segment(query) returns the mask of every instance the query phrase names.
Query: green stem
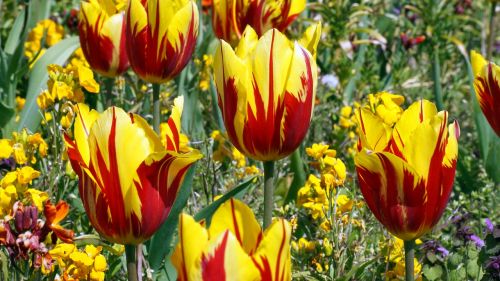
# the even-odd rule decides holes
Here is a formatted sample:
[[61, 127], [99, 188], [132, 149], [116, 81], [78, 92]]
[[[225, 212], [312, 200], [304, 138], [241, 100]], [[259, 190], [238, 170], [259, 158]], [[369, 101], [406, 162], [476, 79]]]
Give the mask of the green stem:
[[153, 127], [155, 131], [159, 134], [160, 132], [160, 97], [159, 99], [160, 91], [160, 84], [153, 83], [153, 108], [154, 106], [153, 115]]
[[265, 230], [271, 224], [272, 220], [272, 214], [274, 202], [273, 198], [274, 194], [274, 182], [273, 184], [274, 176], [274, 161], [265, 161], [264, 164], [264, 215], [263, 226]]
[[289, 158], [290, 162], [291, 169], [293, 172], [293, 179], [289, 189], [285, 200], [285, 204], [296, 200], [298, 191], [304, 184], [306, 180], [306, 171], [304, 170], [304, 166], [302, 158], [300, 152], [300, 147], [295, 150]]
[[444, 104], [442, 94], [441, 82], [440, 71], [441, 73], [440, 67], [440, 63], [438, 49], [436, 45], [433, 49], [433, 53], [432, 55], [433, 57], [432, 72], [434, 84], [434, 92], [436, 103], [438, 110], [443, 110], [444, 108]]
[[490, 60], [492, 59], [493, 45], [495, 38], [495, 30], [497, 30], [493, 28], [495, 25], [495, 17], [496, 1], [492, 1], [491, 4], [490, 16], [489, 21], [489, 30], [487, 48], [487, 59]]
[[113, 94], [113, 90], [115, 82], [115, 79], [113, 78], [105, 78], [105, 82], [104, 80], [105, 86], [105, 94], [106, 108], [112, 107], [114, 103], [112, 102], [114, 101]]
[[415, 244], [415, 240], [411, 240], [407, 241], [405, 239], [404, 243], [405, 257], [405, 281], [414, 281], [414, 260]]
[[126, 258], [127, 266], [128, 280], [131, 281], [138, 281], [137, 263], [136, 254], [136, 246], [132, 245], [125, 245]]

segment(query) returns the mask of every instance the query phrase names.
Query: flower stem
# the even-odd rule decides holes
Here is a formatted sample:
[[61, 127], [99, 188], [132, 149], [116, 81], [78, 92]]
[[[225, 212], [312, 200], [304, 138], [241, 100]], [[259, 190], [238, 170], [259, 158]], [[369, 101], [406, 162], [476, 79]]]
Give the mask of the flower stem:
[[415, 244], [415, 240], [411, 240], [407, 241], [405, 239], [404, 243], [405, 257], [405, 280], [408, 281], [414, 281], [414, 260]]
[[487, 46], [487, 59], [490, 60], [492, 59], [493, 47], [493, 46], [495, 39], [495, 28], [493, 28], [495, 25], [495, 19], [496, 1], [491, 1], [491, 9], [489, 21], [489, 30]]
[[433, 86], [436, 103], [438, 110], [443, 110], [444, 106], [441, 84], [441, 76], [440, 78], [441, 73], [440, 62], [437, 45], [433, 49], [432, 58], [433, 56], [432, 72], [434, 84]]
[[115, 79], [113, 78], [105, 78], [104, 85], [105, 83], [105, 91], [106, 89], [105, 96], [105, 100], [106, 102], [105, 107], [108, 108], [112, 106], [113, 104], [113, 90], [115, 82]]
[[125, 245], [125, 247], [127, 266], [128, 280], [131, 281], [138, 281], [137, 263], [136, 252], [136, 246], [132, 245]]
[[153, 83], [152, 88], [153, 86], [153, 107], [154, 105], [153, 114], [153, 127], [156, 133], [160, 134], [160, 97], [159, 99], [160, 91], [160, 84]]
[[274, 200], [273, 201], [274, 191], [274, 182], [273, 184], [274, 176], [274, 161], [265, 161], [264, 164], [264, 215], [263, 226], [265, 230], [272, 222], [272, 215]]

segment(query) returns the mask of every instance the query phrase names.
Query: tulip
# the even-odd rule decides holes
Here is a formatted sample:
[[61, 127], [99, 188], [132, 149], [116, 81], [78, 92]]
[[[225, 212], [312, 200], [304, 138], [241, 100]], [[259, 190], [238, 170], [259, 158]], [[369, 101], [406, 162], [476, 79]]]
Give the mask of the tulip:
[[168, 122], [170, 131], [167, 135], [167, 148], [163, 147], [161, 140], [141, 116], [134, 114], [128, 114], [119, 108], [112, 107], [101, 113], [91, 110], [84, 104], [78, 104], [74, 130], [74, 140], [65, 135], [71, 165], [79, 177], [79, 193], [90, 221], [97, 231], [111, 242], [129, 245], [137, 245], [151, 237], [168, 216], [186, 172], [193, 163], [203, 156], [196, 149], [184, 154], [179, 151], [179, 136], [180, 120], [183, 104], [182, 98], [177, 98]]
[[104, 76], [112, 78], [122, 74], [129, 66], [129, 60], [125, 48], [125, 27], [124, 14], [118, 11], [111, 0], [90, 0], [88, 1], [82, 1], [78, 27], [81, 47], [84, 55], [89, 64], [95, 71]]
[[250, 208], [240, 201], [231, 199], [220, 206], [213, 216], [208, 230], [189, 215], [181, 214], [179, 224], [179, 240], [171, 259], [178, 273], [178, 281], [201, 280], [267, 280], [271, 281], [284, 280], [291, 280], [291, 267], [290, 246], [291, 228], [287, 221], [283, 219], [275, 220], [271, 226], [263, 233]]
[[297, 42], [292, 43], [282, 33], [275, 29], [269, 30], [260, 39], [252, 27], [248, 26], [235, 50], [223, 39], [217, 49], [214, 60], [214, 77], [219, 99], [219, 104], [229, 139], [236, 148], [248, 157], [264, 162], [264, 227], [267, 228], [271, 222], [273, 202], [273, 162], [289, 155], [300, 145], [308, 130], [313, 111], [317, 79], [317, 68], [314, 57], [322, 27], [318, 24], [309, 30], [301, 42], [306, 48]]
[[500, 66], [496, 65], [495, 63], [486, 61], [479, 53], [472, 51], [471, 54], [472, 66], [475, 78], [474, 81], [474, 86], [477, 98], [481, 109], [487, 120], [494, 131], [500, 138]]
[[459, 127], [456, 121], [448, 126], [448, 113], [444, 111], [438, 112], [434, 104], [425, 100], [421, 100], [412, 104], [407, 110], [402, 113], [400, 118], [393, 127], [388, 126], [383, 119], [368, 109], [362, 108], [357, 113], [358, 125], [360, 129], [359, 153], [354, 157], [360, 188], [368, 206], [378, 220], [395, 236], [405, 241], [405, 247], [407, 266], [407, 276], [413, 275], [413, 249], [415, 240], [429, 231], [439, 220], [447, 204], [453, 184], [458, 154], [458, 147]]
[[149, 82], [158, 84], [163, 83], [173, 78], [183, 69], [190, 59], [195, 47], [198, 33], [199, 17], [198, 9], [194, 1], [190, 0], [130, 0], [126, 13], [127, 21], [126, 29], [127, 43], [127, 50], [131, 65], [136, 74], [144, 80]]
[[222, 39], [228, 42], [235, 42], [242, 37], [244, 31], [247, 25], [250, 25], [256, 32], [260, 36], [270, 29], [275, 28], [282, 32], [291, 24], [306, 7], [306, 0], [286, 0], [282, 1], [274, 0], [214, 0], [212, 5], [213, 9], [212, 14], [212, 23], [214, 32], [218, 38]]

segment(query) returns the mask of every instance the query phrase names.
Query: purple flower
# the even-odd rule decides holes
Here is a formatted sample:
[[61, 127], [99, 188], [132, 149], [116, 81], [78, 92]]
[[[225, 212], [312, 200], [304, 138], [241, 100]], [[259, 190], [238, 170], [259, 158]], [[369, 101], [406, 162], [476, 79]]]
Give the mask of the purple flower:
[[469, 240], [474, 242], [478, 248], [481, 248], [485, 246], [485, 242], [480, 238], [476, 235], [473, 234], [468, 238]]
[[486, 233], [493, 233], [494, 229], [494, 226], [492, 222], [489, 218], [486, 218], [485, 221], [486, 229]]
[[490, 272], [493, 278], [500, 278], [500, 256], [492, 256], [486, 263], [486, 270]]
[[441, 253], [442, 256], [445, 257], [449, 255], [449, 251], [445, 248], [441, 246], [438, 246], [437, 248], [437, 252]]

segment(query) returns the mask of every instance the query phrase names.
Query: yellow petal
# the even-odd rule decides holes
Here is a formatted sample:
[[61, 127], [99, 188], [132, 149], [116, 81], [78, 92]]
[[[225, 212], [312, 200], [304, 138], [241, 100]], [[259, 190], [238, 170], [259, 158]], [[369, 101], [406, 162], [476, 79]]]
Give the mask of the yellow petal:
[[372, 151], [384, 151], [387, 147], [389, 143], [392, 131], [392, 129], [385, 124], [382, 119], [369, 110], [370, 109], [362, 108], [356, 111], [356, 115], [358, 126], [360, 130], [359, 136], [359, 140], [362, 147]]
[[77, 113], [77, 118], [75, 118], [74, 127], [74, 136], [78, 150], [85, 164], [88, 165], [90, 160], [89, 148], [88, 139], [90, 133], [90, 129], [94, 122], [99, 117], [99, 113], [94, 110], [90, 110], [89, 106], [85, 104], [81, 103], [75, 106]]
[[193, 280], [201, 280], [201, 258], [203, 250], [208, 246], [208, 234], [204, 227], [197, 223], [191, 216], [181, 213], [179, 221], [179, 241], [171, 258], [172, 263], [177, 270], [178, 280], [184, 281]]
[[262, 239], [262, 235], [261, 228], [254, 215], [251, 209], [241, 201], [235, 199], [231, 199], [221, 205], [213, 215], [209, 229], [209, 233], [210, 237], [217, 237], [223, 232], [227, 230], [234, 234], [234, 235], [241, 244], [246, 253], [250, 254], [250, 255], [254, 253], [260, 240]]
[[[161, 14], [160, 33], [160, 39], [166, 34], [167, 36], [167, 40], [177, 49], [184, 47], [179, 40], [181, 35], [186, 41], [189, 36], [189, 32], [191, 25], [196, 35], [198, 31], [199, 19], [199, 14], [197, 6], [193, 1], [187, 0], [179, 0], [177, 1], [161, 1], [166, 5], [170, 7], [175, 5], [179, 5], [174, 14], [173, 17], [169, 17], [164, 14]], [[162, 22], [169, 18], [167, 23]]]
[[437, 109], [434, 103], [427, 100], [421, 100], [414, 103], [404, 111], [399, 120], [396, 124], [393, 131], [393, 137], [395, 144], [399, 151], [403, 151], [406, 142], [411, 138], [411, 134], [420, 123], [428, 122], [432, 118], [437, 114]]
[[311, 53], [314, 58], [316, 57], [317, 47], [318, 44], [321, 37], [321, 31], [322, 29], [321, 22], [319, 22], [310, 26], [309, 26], [303, 34], [301, 40], [300, 38], [299, 44], [304, 47]]
[[484, 69], [488, 63], [483, 56], [479, 53], [473, 50], [471, 52], [471, 62], [474, 76], [478, 76], [479, 74], [483, 72]]
[[[280, 219], [273, 222], [264, 233], [264, 238], [260, 244], [255, 255], [252, 256], [252, 257], [261, 271], [261, 278], [264, 280], [271, 280], [275, 281], [282, 280], [291, 280], [291, 265], [290, 246], [291, 228], [289, 224], [286, 220]], [[265, 269], [267, 268], [271, 271]]]

